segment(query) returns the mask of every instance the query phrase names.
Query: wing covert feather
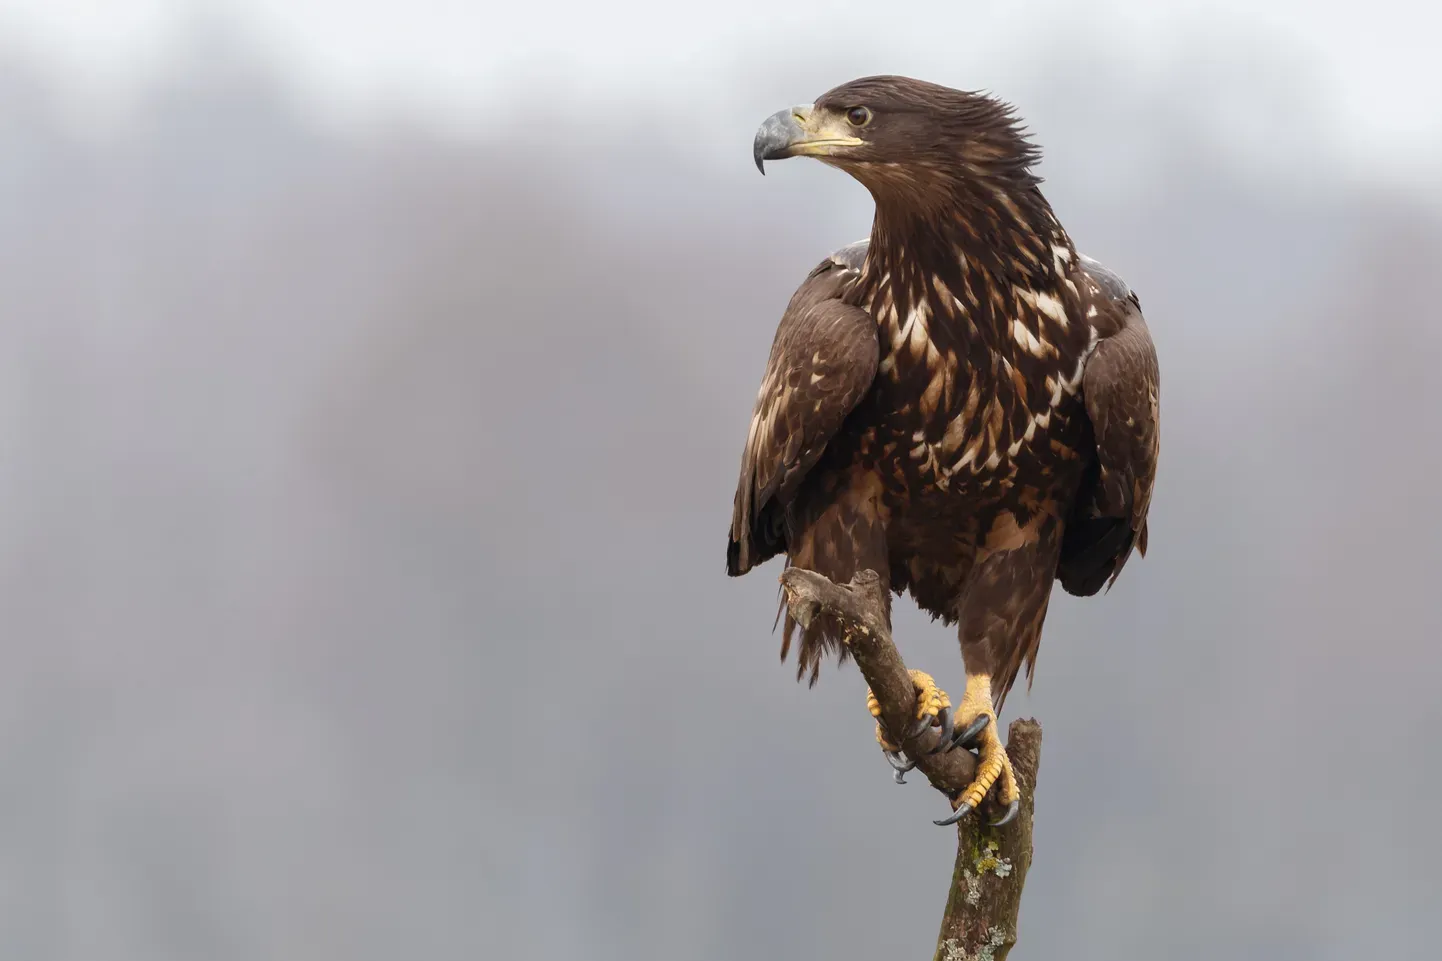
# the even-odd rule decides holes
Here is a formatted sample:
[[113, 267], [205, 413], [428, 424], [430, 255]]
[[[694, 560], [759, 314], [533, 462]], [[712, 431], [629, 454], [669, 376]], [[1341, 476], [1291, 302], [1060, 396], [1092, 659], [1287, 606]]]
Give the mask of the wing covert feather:
[[1087, 596], [1114, 582], [1135, 547], [1145, 556], [1147, 545], [1147, 521], [1159, 456], [1159, 371], [1157, 355], [1136, 296], [1118, 276], [1088, 257], [1080, 257], [1096, 310], [1093, 321], [1101, 338], [1087, 362], [1081, 385], [1085, 406], [1094, 433], [1096, 467], [1069, 519], [1057, 576], [1068, 593]]
[[855, 275], [855, 270], [834, 256], [817, 267], [793, 296], [779, 324], [755, 406], [742, 457], [728, 547], [728, 572], [737, 576], [783, 550], [782, 512], [854, 407], [872, 387], [879, 356], [876, 325], [867, 311], [838, 299]]
[[1095, 436], [1100, 473], [1095, 496], [1097, 510], [1104, 516], [1127, 518], [1132, 531], [1140, 536], [1149, 508], [1159, 452], [1159, 380], [1156, 354], [1145, 323], [1134, 323], [1098, 344], [1083, 375], [1083, 394]]

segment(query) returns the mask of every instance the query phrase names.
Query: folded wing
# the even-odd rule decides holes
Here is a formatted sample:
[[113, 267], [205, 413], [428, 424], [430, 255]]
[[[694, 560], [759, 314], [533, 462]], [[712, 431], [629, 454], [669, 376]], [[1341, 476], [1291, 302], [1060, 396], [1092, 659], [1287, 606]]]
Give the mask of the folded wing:
[[814, 269], [793, 296], [779, 324], [755, 406], [743, 454], [728, 543], [727, 571], [737, 577], [785, 549], [785, 508], [854, 407], [870, 389], [875, 376], [879, 353], [875, 323], [867, 312], [840, 299], [856, 277], [865, 245], [855, 245], [838, 251]]
[[1082, 383], [1083, 395], [1095, 438], [1097, 462], [1068, 523], [1058, 575], [1064, 589], [1073, 594], [1090, 596], [1116, 579], [1135, 546], [1145, 556], [1147, 541], [1147, 519], [1159, 455], [1159, 371], [1156, 353], [1137, 298], [1117, 276], [1085, 256], [1081, 263], [1092, 285], [1092, 301], [1098, 308], [1097, 324], [1101, 338], [1086, 365]]

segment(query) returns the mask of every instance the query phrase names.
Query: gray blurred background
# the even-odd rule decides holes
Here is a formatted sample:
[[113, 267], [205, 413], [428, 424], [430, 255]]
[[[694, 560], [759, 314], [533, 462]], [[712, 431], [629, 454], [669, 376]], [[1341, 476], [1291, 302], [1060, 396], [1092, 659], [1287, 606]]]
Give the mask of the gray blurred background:
[[[723, 576], [722, 545], [749, 410], [781, 308], [807, 268], [869, 228], [870, 197], [840, 173], [797, 160], [757, 177], [748, 149], [762, 117], [856, 76], [885, 70], [999, 93], [1017, 104], [1046, 151], [1047, 194], [1082, 249], [1122, 273], [1141, 295], [1162, 360], [1164, 429], [1150, 549], [1106, 597], [1054, 601], [1031, 695], [1013, 694], [1007, 715], [1036, 715], [1046, 729], [1033, 866], [1015, 959], [1436, 959], [1442, 935], [1439, 534], [1439, 261], [1442, 257], [1442, 14], [1421, 4], [1127, 2], [883, 5], [555, 3], [4, 0], [0, 19], [0, 955], [30, 961], [847, 958], [929, 958], [954, 852], [941, 798], [920, 783], [897, 788], [877, 751], [855, 669], [828, 669], [810, 692], [776, 661], [774, 564], [738, 582]], [[961, 686], [956, 639], [902, 602], [897, 636], [910, 662]]]

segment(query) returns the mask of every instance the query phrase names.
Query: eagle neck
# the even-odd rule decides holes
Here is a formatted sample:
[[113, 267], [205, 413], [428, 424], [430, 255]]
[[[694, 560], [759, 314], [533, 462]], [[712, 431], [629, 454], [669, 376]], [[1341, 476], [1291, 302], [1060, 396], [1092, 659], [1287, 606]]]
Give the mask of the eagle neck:
[[876, 195], [876, 209], [867, 256], [856, 291], [858, 302], [893, 304], [893, 312], [904, 313], [905, 305], [926, 297], [937, 278], [954, 291], [968, 283], [996, 284], [1005, 289], [1049, 290], [1061, 283], [1065, 263], [1075, 263], [1075, 249], [1036, 186], [1016, 186], [980, 183], [952, 186], [938, 202], [918, 203], [915, 199]]
[[[885, 367], [897, 376], [934, 353], [977, 358], [992, 354], [1006, 358], [1017, 350], [1015, 323], [1020, 319], [1041, 341], [1080, 336], [1082, 325], [1062, 326], [1044, 337], [1038, 301], [1076, 317], [1079, 309], [1077, 288], [1069, 276], [1076, 262], [1075, 248], [1036, 187], [1014, 192], [996, 188], [957, 190], [942, 204], [893, 203], [879, 197], [866, 259], [848, 300], [867, 309], [878, 325]], [[908, 347], [892, 358], [903, 343]]]

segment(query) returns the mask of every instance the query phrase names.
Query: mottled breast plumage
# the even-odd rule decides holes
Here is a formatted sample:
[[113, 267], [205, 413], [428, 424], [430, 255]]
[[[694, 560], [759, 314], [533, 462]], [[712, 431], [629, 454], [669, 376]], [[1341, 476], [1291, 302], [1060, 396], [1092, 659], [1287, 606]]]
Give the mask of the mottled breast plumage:
[[885, 458], [887, 449], [904, 453], [897, 466], [922, 484], [946, 490], [954, 486], [985, 487], [1011, 474], [1018, 458], [1042, 462], [1076, 456], [1057, 430], [1075, 413], [1076, 395], [1095, 332], [1083, 309], [1083, 293], [1074, 281], [1076, 253], [1058, 227], [1047, 260], [1036, 258], [1005, 278], [971, 264], [962, 250], [941, 266], [922, 271], [901, 252], [868, 257], [851, 296], [877, 321], [880, 356], [875, 394], [877, 421], [866, 452]]

